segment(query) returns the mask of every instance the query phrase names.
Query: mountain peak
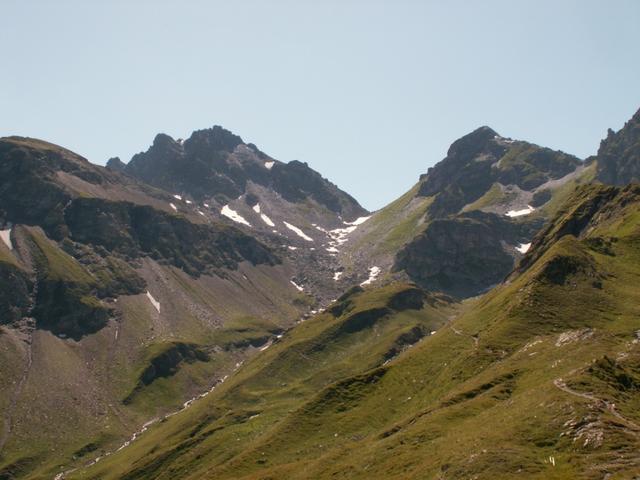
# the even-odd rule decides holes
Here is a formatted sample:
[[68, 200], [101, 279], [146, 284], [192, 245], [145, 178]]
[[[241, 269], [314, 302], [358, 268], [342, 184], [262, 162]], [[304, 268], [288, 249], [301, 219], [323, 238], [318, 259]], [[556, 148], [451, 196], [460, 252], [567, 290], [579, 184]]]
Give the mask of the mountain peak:
[[160, 146], [171, 145], [177, 142], [170, 136], [166, 134], [162, 133], [158, 133], [155, 137], [153, 141], [153, 146]]
[[628, 122], [617, 133], [609, 129], [607, 137], [602, 140], [597, 155], [597, 178], [604, 183], [619, 185], [640, 181], [640, 108]]
[[488, 126], [483, 126], [457, 140], [451, 145], [445, 158], [433, 167], [429, 168], [427, 174], [420, 177], [421, 183], [418, 196], [437, 196], [429, 210], [433, 216], [444, 216], [457, 212], [464, 207], [482, 197], [496, 182], [503, 186], [514, 185], [519, 189], [530, 192], [551, 179], [559, 179], [576, 169], [580, 162], [576, 157], [537, 146], [531, 143], [504, 138]]
[[[460, 176], [463, 169], [471, 169], [475, 172], [479, 169], [485, 173], [482, 177], [487, 177], [490, 167], [507, 151], [507, 147], [501, 143], [494, 141], [499, 136], [494, 130], [487, 126], [482, 126], [453, 142], [449, 148], [446, 157], [433, 167], [429, 168], [426, 175], [421, 176], [422, 184], [419, 191], [419, 196], [431, 196], [446, 189], [453, 179]], [[468, 188], [478, 188], [475, 179]], [[482, 185], [480, 189], [484, 192], [488, 186]], [[474, 178], [478, 176], [474, 174]]]
[[[246, 144], [241, 137], [216, 124], [209, 128], [194, 131], [184, 142], [175, 140], [166, 134], [158, 134], [149, 150], [134, 156], [124, 170], [127, 174], [158, 188], [188, 196], [195, 200], [223, 206], [238, 199], [242, 195], [259, 191], [263, 193], [261, 200], [266, 203], [269, 195], [274, 194], [289, 202], [290, 214], [300, 209], [294, 205], [311, 199], [318, 203], [318, 213], [325, 208], [331, 212], [332, 222], [341, 221], [340, 218], [355, 219], [367, 213], [354, 199], [304, 163], [296, 160], [283, 164], [262, 152], [253, 144]], [[265, 229], [272, 233], [273, 227], [265, 223]]]
[[213, 127], [207, 129], [197, 130], [193, 132], [190, 138], [185, 141], [188, 147], [205, 148], [212, 150], [219, 150], [231, 152], [239, 145], [244, 144], [244, 143], [241, 137], [218, 125], [214, 125]]
[[500, 135], [488, 126], [482, 126], [453, 142], [448, 151], [448, 157], [453, 157], [462, 156], [467, 158], [481, 152], [487, 148], [489, 143]]
[[126, 168], [126, 164], [118, 157], [111, 157], [107, 162], [105, 166], [108, 169], [116, 171], [122, 171]]

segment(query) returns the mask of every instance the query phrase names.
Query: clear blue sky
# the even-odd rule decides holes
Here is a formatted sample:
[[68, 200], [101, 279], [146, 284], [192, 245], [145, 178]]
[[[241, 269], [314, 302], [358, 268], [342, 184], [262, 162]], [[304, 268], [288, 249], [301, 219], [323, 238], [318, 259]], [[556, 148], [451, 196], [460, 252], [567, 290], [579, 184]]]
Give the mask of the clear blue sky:
[[377, 209], [407, 190], [427, 168], [441, 159], [452, 141], [482, 124], [489, 125], [505, 136], [525, 139], [584, 157], [594, 153], [608, 126], [617, 129], [640, 107], [640, 0], [470, 1], [348, 1], [239, 1], [136, 1], [0, 0], [0, 135], [22, 135], [43, 138], [71, 149], [100, 164], [115, 155], [127, 162], [134, 153], [146, 149], [158, 131], [184, 138], [193, 130], [221, 124], [282, 161], [301, 159], [359, 199], [366, 208]]

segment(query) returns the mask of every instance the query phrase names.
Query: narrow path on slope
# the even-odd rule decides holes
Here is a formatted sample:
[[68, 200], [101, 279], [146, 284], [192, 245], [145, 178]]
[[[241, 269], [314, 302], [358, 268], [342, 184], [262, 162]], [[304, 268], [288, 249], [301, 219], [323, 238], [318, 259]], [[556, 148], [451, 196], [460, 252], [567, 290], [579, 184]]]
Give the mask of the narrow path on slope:
[[[182, 407], [172, 412], [160, 417], [155, 417], [143, 424], [141, 428], [134, 432], [131, 437], [117, 448], [107, 452], [102, 455], [95, 458], [83, 466], [71, 469], [58, 473], [53, 480], [63, 480], [69, 474], [74, 472], [79, 468], [87, 468], [97, 464], [100, 460], [124, 449], [134, 442], [153, 425], [169, 418], [177, 414], [182, 412], [192, 406], [196, 400], [202, 399], [211, 393], [220, 385], [226, 381], [229, 376], [228, 374], [215, 383], [210, 389], [194, 397], [183, 403]], [[240, 362], [233, 371], [234, 372], [243, 364]]]
[[576, 391], [570, 388], [562, 378], [558, 378], [553, 381], [554, 386], [555, 386], [562, 391], [571, 395], [586, 399], [596, 403], [597, 405], [602, 406], [613, 415], [626, 424], [629, 429], [636, 435], [638, 435], [640, 431], [640, 427], [634, 422], [628, 419], [618, 412], [615, 407], [615, 404], [597, 397], [591, 394]]
[[54, 480], [63, 480], [69, 474], [74, 472], [79, 468], [87, 468], [94, 465], [104, 458], [121, 451], [129, 446], [134, 442], [153, 425], [180, 413], [191, 407], [197, 401], [207, 396], [223, 383], [244, 364], [244, 361], [240, 361], [235, 366], [231, 372], [215, 382], [211, 388], [202, 393], [197, 395], [183, 403], [181, 407], [161, 417], [155, 417], [142, 425], [141, 428], [134, 432], [131, 437], [117, 448], [107, 452], [102, 455], [95, 458], [88, 463], [82, 466], [66, 470], [55, 475]]
[[471, 338], [474, 343], [474, 347], [477, 349], [479, 345], [479, 339], [477, 335], [473, 335], [465, 333], [458, 329], [453, 326], [451, 326], [451, 328], [455, 334], [461, 336], [465, 336]]

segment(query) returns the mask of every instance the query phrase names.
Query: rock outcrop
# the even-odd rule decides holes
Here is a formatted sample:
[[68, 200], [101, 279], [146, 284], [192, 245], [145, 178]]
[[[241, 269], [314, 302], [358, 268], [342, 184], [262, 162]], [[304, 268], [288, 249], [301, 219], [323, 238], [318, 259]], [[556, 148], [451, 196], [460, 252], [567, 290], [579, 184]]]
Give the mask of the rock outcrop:
[[422, 176], [418, 196], [436, 196], [428, 211], [433, 218], [456, 213], [466, 205], [480, 199], [496, 182], [504, 185], [514, 185], [523, 190], [530, 191], [550, 180], [559, 179], [576, 169], [582, 162], [576, 157], [526, 142], [507, 139], [500, 136], [491, 128], [484, 126], [461, 138], [452, 144], [445, 158], [435, 166], [429, 169], [426, 175]]
[[453, 217], [433, 220], [422, 233], [397, 253], [393, 270], [406, 272], [411, 279], [427, 290], [441, 291], [457, 297], [465, 297], [477, 295], [503, 280], [513, 267], [514, 263], [513, 252], [509, 252], [508, 246], [520, 244], [535, 233], [535, 226], [527, 223], [517, 223], [496, 215], [479, 212], [471, 212]]
[[640, 110], [617, 132], [609, 129], [607, 136], [601, 143], [596, 157], [597, 163], [597, 178], [604, 183], [615, 185], [622, 185], [640, 181]]
[[290, 202], [299, 203], [311, 199], [333, 212], [351, 220], [366, 214], [365, 210], [351, 197], [304, 163], [296, 160], [288, 163], [283, 163], [271, 158], [252, 144], [246, 143], [238, 136], [219, 126], [196, 131], [185, 141], [176, 141], [166, 134], [158, 134], [149, 149], [134, 156], [124, 169], [127, 174], [167, 191], [188, 194], [197, 201], [213, 199], [221, 204], [225, 204], [247, 192], [247, 186], [250, 182], [272, 190]]

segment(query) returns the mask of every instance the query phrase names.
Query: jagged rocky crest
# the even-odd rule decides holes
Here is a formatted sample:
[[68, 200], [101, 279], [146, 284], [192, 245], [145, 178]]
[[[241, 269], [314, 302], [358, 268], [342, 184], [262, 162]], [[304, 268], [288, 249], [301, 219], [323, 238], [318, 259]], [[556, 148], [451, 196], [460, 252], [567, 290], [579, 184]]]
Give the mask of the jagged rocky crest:
[[640, 109], [635, 114], [624, 126], [620, 131], [616, 132], [610, 129], [606, 138], [602, 140], [596, 157], [597, 165], [597, 175], [599, 180], [606, 184], [621, 185], [640, 181]]
[[582, 166], [582, 162], [576, 157], [529, 143], [502, 137], [489, 127], [484, 126], [455, 141], [448, 150], [447, 156], [420, 178], [417, 196], [432, 198], [426, 211], [424, 230], [411, 239], [397, 252], [392, 269], [396, 272], [403, 272], [424, 288], [442, 291], [458, 297], [476, 296], [497, 284], [510, 272], [519, 256], [518, 246], [527, 244], [544, 222], [544, 216], [539, 213], [529, 215], [552, 198], [551, 184], [561, 184], [563, 179]]
[[[490, 471], [498, 479], [514, 453], [468, 451], [496, 431], [483, 418], [474, 424], [475, 413], [490, 405], [509, 435], [517, 433], [528, 451], [512, 461], [528, 473], [545, 471], [538, 457], [552, 445], [572, 456], [583, 440], [570, 424], [586, 426], [578, 401], [546, 418], [544, 433], [519, 430], [510, 420], [540, 407], [526, 425], [533, 425], [582, 384], [570, 385], [559, 376], [576, 372], [559, 350], [566, 342], [593, 341], [582, 357], [589, 363], [615, 342], [628, 354], [599, 360], [579, 374], [591, 392], [604, 377], [609, 389], [591, 408], [591, 416], [633, 412], [628, 393], [637, 389], [637, 364], [629, 363], [637, 337], [637, 296], [631, 282], [637, 278], [638, 187], [576, 186], [594, 181], [621, 183], [638, 179], [638, 113], [620, 132], [608, 134], [595, 158], [585, 163], [570, 155], [501, 136], [484, 126], [454, 142], [445, 157], [397, 202], [368, 218], [356, 201], [302, 162], [281, 163], [220, 126], [198, 131], [182, 142], [163, 134], [127, 164], [113, 157], [103, 169], [60, 147], [29, 138], [0, 138], [0, 391], [5, 391], [0, 447], [9, 446], [0, 459], [0, 478], [60, 473], [59, 464], [82, 468], [68, 475], [83, 477], [90, 458], [100, 458], [95, 477], [153, 478], [167, 471], [178, 476], [219, 473], [232, 479], [239, 464], [248, 475], [267, 473], [278, 478], [294, 469], [334, 478], [344, 450], [369, 476], [388, 474], [394, 460], [428, 444], [436, 454], [415, 456], [410, 465], [429, 462], [433, 475], [467, 476]], [[168, 442], [163, 426], [135, 444], [129, 425], [145, 425], [151, 417], [176, 428]], [[594, 441], [609, 442], [633, 424], [597, 423], [607, 433]], [[471, 440], [458, 453], [449, 441], [453, 431], [469, 432]], [[560, 396], [551, 402], [526, 400], [545, 388]], [[188, 410], [189, 406], [210, 394], [215, 398], [204, 408]], [[241, 372], [216, 393], [214, 386], [240, 367]], [[185, 410], [186, 423], [171, 423], [176, 409]], [[607, 444], [607, 452], [622, 452], [632, 444]], [[485, 292], [498, 285], [478, 301], [456, 302]], [[123, 446], [127, 456], [103, 457]], [[29, 395], [29, 409], [14, 401]], [[434, 424], [447, 442], [432, 437]], [[315, 463], [318, 452], [333, 461]], [[608, 317], [600, 305], [615, 306]], [[256, 362], [242, 362], [264, 350]], [[402, 455], [388, 455], [390, 444]]]
[[574, 156], [544, 148], [526, 142], [507, 139], [500, 136], [491, 128], [484, 126], [454, 142], [449, 149], [446, 157], [423, 176], [418, 194], [424, 196], [436, 196], [429, 210], [430, 216], [437, 217], [456, 213], [466, 205], [474, 202], [484, 195], [496, 182], [505, 185], [514, 185], [523, 190], [530, 191], [552, 179], [558, 179], [575, 170], [581, 161]]
[[[32, 225], [40, 228], [13, 228], [13, 237], [20, 241], [16, 254], [22, 256], [22, 265], [9, 251], [2, 267], [8, 274], [3, 280], [8, 294], [3, 294], [0, 311], [6, 312], [0, 323], [13, 323], [30, 314], [36, 319], [36, 326], [78, 339], [103, 327], [111, 317], [110, 308], [101, 300], [123, 294], [139, 294], [146, 283], [128, 265], [147, 257], [172, 265], [196, 276], [206, 272], [221, 274], [224, 269], [236, 269], [240, 262], [273, 265], [282, 261], [270, 249], [254, 238], [233, 227], [217, 224], [197, 224], [153, 207], [120, 200], [123, 187], [131, 190], [130, 194], [152, 204], [156, 200], [135, 184], [127, 185], [126, 177], [93, 165], [81, 157], [60, 147], [33, 139], [9, 138], [0, 140], [0, 206], [0, 225]], [[167, 194], [150, 192], [161, 197]]]
[[[303, 202], [311, 198], [328, 209], [350, 220], [366, 214], [365, 210], [349, 195], [324, 178], [305, 163], [298, 161], [283, 163], [268, 156], [251, 143], [244, 143], [240, 137], [219, 126], [196, 131], [185, 141], [176, 141], [164, 134], [157, 135], [149, 150], [134, 156], [124, 169], [127, 174], [167, 191], [185, 193], [197, 200], [212, 199], [223, 205], [247, 192], [247, 184], [252, 183], [274, 190], [289, 202]], [[109, 168], [120, 169], [120, 165], [114, 162]]]

